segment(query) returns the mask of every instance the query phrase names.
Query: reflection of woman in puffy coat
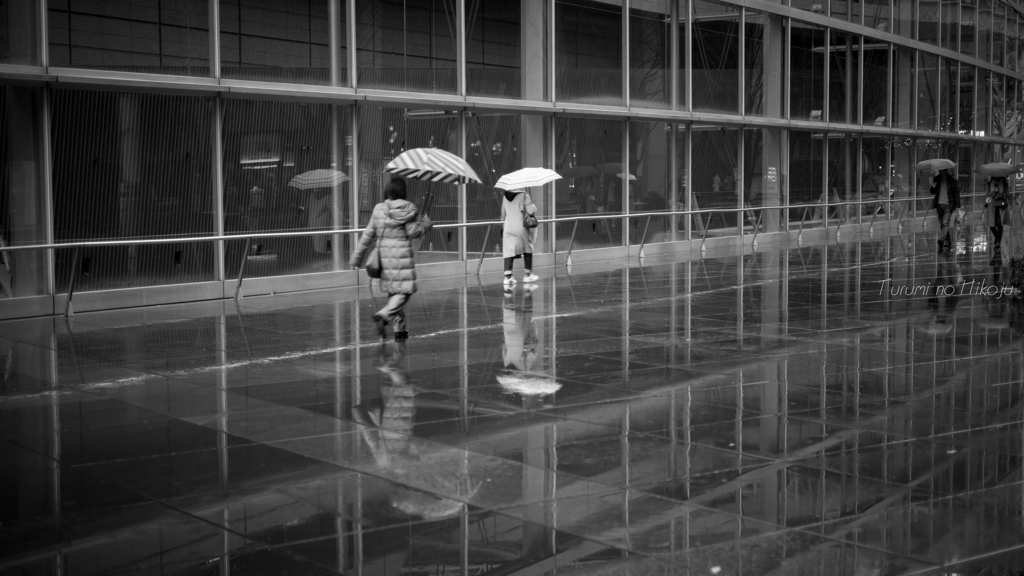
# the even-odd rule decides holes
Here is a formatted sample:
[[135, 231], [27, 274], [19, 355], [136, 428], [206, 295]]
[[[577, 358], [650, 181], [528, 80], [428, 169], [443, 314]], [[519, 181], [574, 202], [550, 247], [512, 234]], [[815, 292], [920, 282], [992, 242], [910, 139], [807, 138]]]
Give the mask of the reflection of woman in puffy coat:
[[1001, 245], [1004, 225], [1008, 219], [1006, 215], [1010, 200], [1008, 183], [1006, 177], [992, 177], [989, 182], [989, 190], [985, 200], [986, 215], [989, 225], [994, 237], [994, 248], [997, 252], [1001, 250]]
[[350, 266], [357, 267], [361, 265], [365, 255], [373, 244], [378, 240], [382, 269], [379, 289], [389, 295], [388, 303], [373, 316], [381, 337], [386, 337], [386, 326], [394, 318], [395, 340], [403, 340], [408, 338], [404, 307], [416, 289], [412, 239], [422, 237], [433, 225], [426, 215], [419, 215], [416, 206], [406, 200], [406, 184], [403, 178], [392, 178], [385, 190], [385, 201], [376, 205], [373, 210], [370, 221], [350, 259]]

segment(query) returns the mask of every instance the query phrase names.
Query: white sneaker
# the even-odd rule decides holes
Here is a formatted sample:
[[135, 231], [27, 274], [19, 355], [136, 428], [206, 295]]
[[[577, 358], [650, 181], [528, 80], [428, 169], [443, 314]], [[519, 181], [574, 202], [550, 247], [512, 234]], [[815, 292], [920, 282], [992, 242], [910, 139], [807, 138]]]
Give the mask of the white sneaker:
[[531, 283], [536, 282], [539, 280], [539, 276], [536, 275], [532, 273], [529, 274], [523, 277], [523, 282], [526, 283]]
[[518, 283], [517, 282], [514, 277], [510, 276], [505, 276], [504, 279], [504, 286], [506, 287], [510, 287], [514, 286]]

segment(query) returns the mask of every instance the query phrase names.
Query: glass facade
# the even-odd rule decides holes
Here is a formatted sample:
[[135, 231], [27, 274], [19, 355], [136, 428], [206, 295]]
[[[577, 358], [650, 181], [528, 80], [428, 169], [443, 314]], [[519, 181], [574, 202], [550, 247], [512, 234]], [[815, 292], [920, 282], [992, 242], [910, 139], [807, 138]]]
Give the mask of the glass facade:
[[[440, 148], [466, 159], [483, 181], [466, 185], [411, 181], [410, 196], [439, 226], [422, 241], [420, 261], [451, 264], [497, 255], [501, 195], [492, 185], [504, 174], [525, 167], [553, 168], [563, 179], [531, 191], [542, 215], [536, 251], [543, 254], [679, 241], [758, 236], [926, 214], [927, 180], [912, 169], [921, 159], [945, 157], [957, 162], [967, 198], [980, 194], [984, 180], [972, 176], [975, 166], [992, 161], [1020, 162], [1024, 15], [1003, 0], [916, 1], [798, 0], [752, 9], [735, 0], [517, 0], [506, 2], [436, 2], [429, 0], [190, 0], [155, 2], [52, 0], [44, 4], [16, 0], [0, 8], [2, 98], [0, 233], [4, 246], [68, 244], [67, 248], [7, 252], [0, 264], [0, 300], [90, 292], [225, 283], [239, 276], [280, 280], [320, 273], [346, 273], [355, 230], [365, 225], [388, 177], [383, 167], [406, 149]], [[336, 175], [331, 184], [310, 188], [295, 184], [314, 171]]]

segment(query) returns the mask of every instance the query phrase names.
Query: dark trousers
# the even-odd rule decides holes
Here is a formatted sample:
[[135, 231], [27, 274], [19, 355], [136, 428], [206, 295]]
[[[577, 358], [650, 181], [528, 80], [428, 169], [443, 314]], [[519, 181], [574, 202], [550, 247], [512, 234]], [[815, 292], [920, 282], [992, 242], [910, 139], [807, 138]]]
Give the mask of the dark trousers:
[[[532, 253], [525, 253], [522, 255], [524, 262], [524, 267], [527, 272], [530, 272], [532, 269]], [[504, 259], [504, 269], [506, 274], [510, 275], [512, 271], [513, 267], [513, 263], [516, 257], [509, 257]]]

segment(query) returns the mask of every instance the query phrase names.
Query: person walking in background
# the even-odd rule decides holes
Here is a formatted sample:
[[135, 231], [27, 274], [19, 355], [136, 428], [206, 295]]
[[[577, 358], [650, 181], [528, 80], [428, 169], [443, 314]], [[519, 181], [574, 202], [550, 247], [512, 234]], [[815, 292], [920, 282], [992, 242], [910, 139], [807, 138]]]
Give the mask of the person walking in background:
[[1004, 177], [992, 177], [988, 184], [988, 193], [985, 200], [985, 207], [990, 229], [994, 237], [994, 252], [1000, 252], [1004, 225], [1006, 218], [1005, 214], [1010, 201], [1008, 180]]
[[944, 249], [956, 248], [956, 229], [950, 225], [952, 216], [961, 206], [961, 202], [957, 180], [951, 175], [948, 169], [941, 169], [933, 179], [929, 190], [933, 196], [932, 206], [936, 211], [940, 227], [938, 241], [938, 248], [940, 252]]
[[416, 288], [412, 239], [421, 237], [432, 228], [432, 223], [426, 215], [420, 215], [415, 205], [406, 200], [406, 184], [404, 178], [391, 178], [384, 191], [385, 201], [374, 206], [368, 226], [364, 231], [350, 259], [350, 265], [355, 268], [361, 265], [366, 254], [374, 242], [378, 242], [381, 267], [380, 290], [388, 294], [387, 304], [372, 316], [382, 339], [386, 338], [386, 326], [394, 319], [394, 336], [397, 341], [405, 340], [409, 336], [404, 308]]
[[502, 203], [501, 215], [503, 226], [504, 287], [509, 288], [517, 284], [512, 271], [514, 260], [520, 257], [524, 259], [525, 274], [523, 278], [523, 283], [534, 283], [540, 278], [532, 272], [532, 259], [536, 234], [536, 228], [527, 229], [524, 222], [526, 215], [535, 215], [537, 208], [530, 195], [523, 190], [505, 191]]

